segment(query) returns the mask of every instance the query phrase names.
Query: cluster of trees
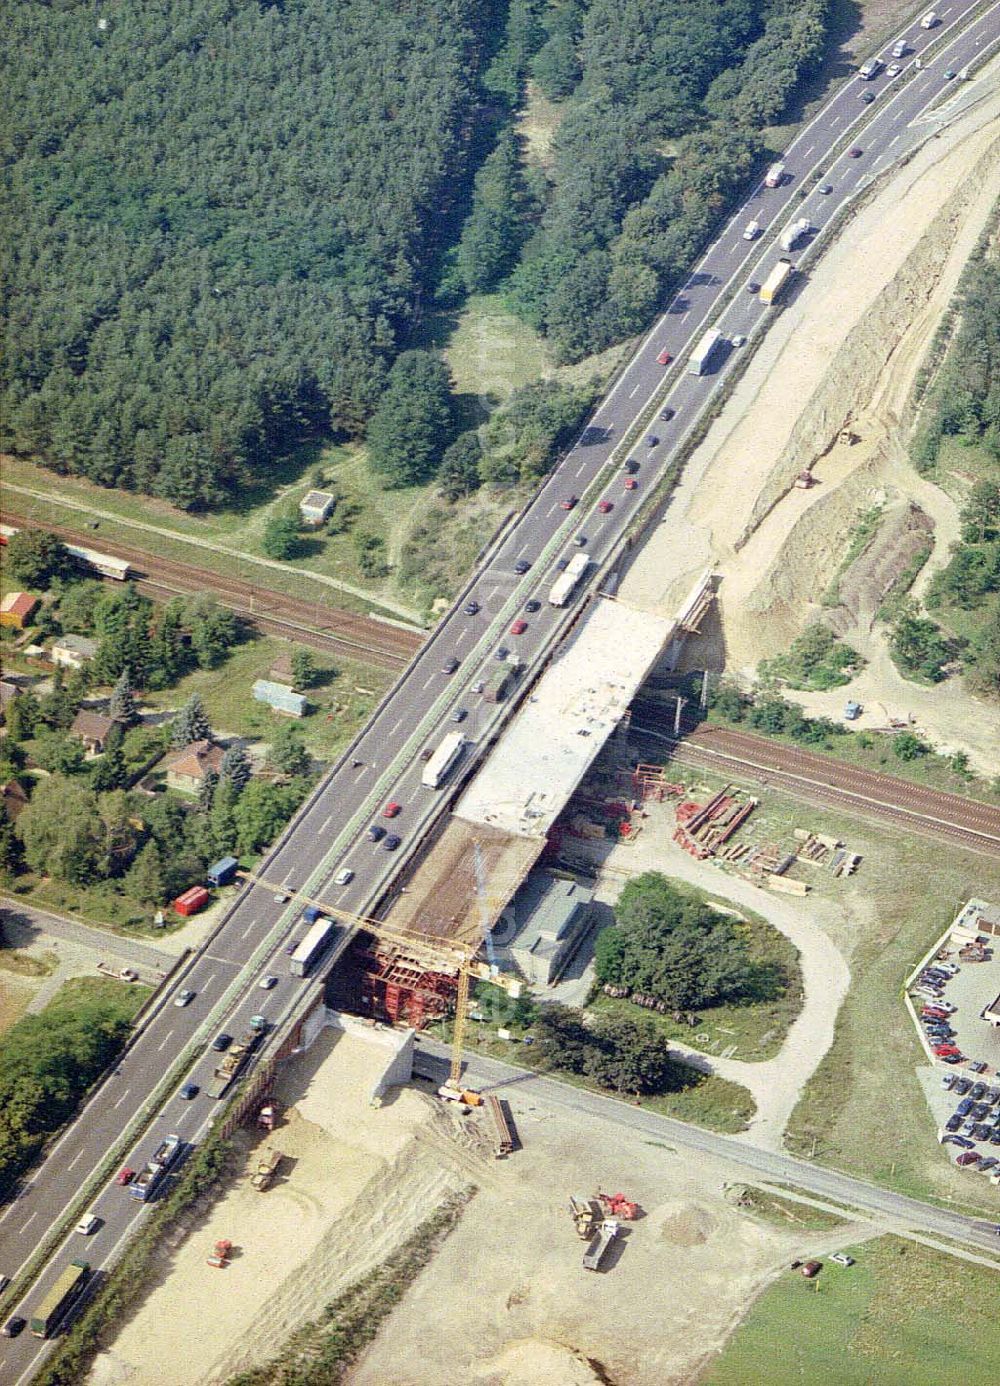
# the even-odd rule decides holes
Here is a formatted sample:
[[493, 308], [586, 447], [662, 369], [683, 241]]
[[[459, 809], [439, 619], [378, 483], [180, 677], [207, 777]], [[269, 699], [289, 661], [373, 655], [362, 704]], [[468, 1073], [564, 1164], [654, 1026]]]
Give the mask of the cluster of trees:
[[788, 987], [782, 967], [753, 960], [744, 926], [672, 884], [659, 873], [649, 872], [627, 883], [615, 908], [616, 924], [600, 932], [595, 949], [595, 976], [600, 983], [631, 989], [662, 1002], [669, 1010], [696, 1010], [727, 1002], [745, 1003], [773, 999]]
[[760, 661], [760, 675], [764, 682], [781, 680], [794, 689], [827, 690], [847, 683], [864, 663], [858, 653], [845, 643], [839, 640], [827, 626], [817, 622], [809, 626], [791, 644], [786, 652], [771, 659]]
[[553, 1003], [541, 1009], [533, 1027], [536, 1057], [541, 1067], [586, 1076], [600, 1086], [618, 1094], [650, 1095], [679, 1090], [700, 1080], [697, 1073], [671, 1060], [667, 1040], [650, 1018], [602, 1015], [586, 1022], [581, 1011]]
[[0, 1200], [12, 1197], [18, 1178], [33, 1160], [49, 1135], [56, 1131], [74, 1112], [89, 1087], [122, 1050], [130, 1030], [130, 1008], [123, 1007], [118, 983], [87, 980], [85, 991], [77, 982], [47, 1006], [42, 1014], [22, 1017], [0, 1039]]
[[525, 0], [511, 7], [508, 40], [499, 56], [508, 94], [517, 76], [528, 70], [549, 98], [566, 103], [554, 142], [551, 186], [523, 172], [506, 132], [482, 167], [456, 258], [457, 273], [468, 289], [502, 287], [511, 307], [548, 336], [561, 360], [575, 360], [640, 331], [687, 268], [763, 153], [759, 131], [780, 113], [800, 78], [812, 71], [823, 53], [830, 0], [773, 0], [761, 6], [742, 0], [682, 0], [669, 6], [651, 6], [638, 0], [568, 0], [547, 4]]
[[279, 4], [237, 5], [185, 0], [118, 9], [99, 28], [89, 7], [24, 0], [3, 30], [10, 66], [3, 234], [9, 249], [0, 408], [5, 427], [0, 446], [39, 457], [57, 470], [151, 493], [188, 508], [213, 504], [301, 437], [321, 428], [359, 433], [382, 392], [388, 364], [436, 270], [438, 229], [462, 195], [481, 104], [478, 78], [506, 8], [492, 0], [414, 0], [404, 5], [372, 5], [369, 0], [288, 0]]
[[742, 691], [734, 682], [723, 679], [710, 689], [709, 704], [713, 711], [730, 723], [741, 724], [767, 735], [785, 735], [802, 744], [822, 749], [831, 749], [838, 739], [848, 734], [848, 729], [838, 722], [822, 716], [810, 717], [797, 705], [772, 692], [759, 692], [752, 696]]

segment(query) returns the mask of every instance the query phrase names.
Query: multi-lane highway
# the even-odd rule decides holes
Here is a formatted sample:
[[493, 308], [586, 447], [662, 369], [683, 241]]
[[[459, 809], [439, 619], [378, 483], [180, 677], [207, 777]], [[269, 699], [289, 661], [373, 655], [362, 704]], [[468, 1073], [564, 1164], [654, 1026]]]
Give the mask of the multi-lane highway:
[[[768, 312], [743, 286], [763, 279], [780, 254], [775, 245], [743, 240], [742, 230], [752, 216], [769, 232], [801, 214], [822, 229], [868, 179], [923, 137], [911, 123], [940, 95], [945, 68], [962, 68], [998, 39], [996, 6], [958, 32], [959, 23], [977, 7], [969, 0], [940, 10], [942, 25], [929, 33], [909, 24], [905, 33], [912, 43], [899, 79], [864, 84], [878, 99], [864, 106], [856, 79], [846, 83], [799, 134], [784, 156], [789, 178], [779, 189], [757, 185], [710, 248], [600, 405], [586, 431], [483, 563], [348, 752], [313, 795], [261, 868], [268, 880], [319, 896], [331, 905], [362, 914], [370, 910], [444, 803], [443, 795], [421, 788], [419, 751], [459, 724], [474, 743], [486, 744], [504, 710], [483, 702], [475, 687], [497, 669], [497, 648], [517, 650], [534, 672], [572, 617], [572, 609], [552, 608], [545, 599], [561, 560], [582, 546], [598, 567], [615, 549], [676, 449], [729, 371], [738, 348], [720, 354], [710, 374], [685, 374], [685, 357], [712, 320], [731, 338], [763, 326]], [[179, 985], [196, 993], [188, 1006], [174, 1006], [170, 997], [0, 1221], [0, 1272], [13, 1275], [30, 1255], [43, 1232], [58, 1222], [80, 1185], [105, 1159], [119, 1133], [141, 1115], [158, 1083], [186, 1049], [221, 1029], [236, 1033], [255, 1012], [276, 1023], [296, 1009], [317, 984], [289, 977], [284, 947], [303, 932], [295, 909], [268, 888], [253, 886], [243, 891]], [[93, 1236], [68, 1236], [18, 1310], [28, 1313], [69, 1259], [82, 1253], [97, 1268], [112, 1262], [144, 1206], [110, 1184], [93, 1203], [103, 1223]], [[184, 1102], [176, 1089], [127, 1160], [137, 1165], [168, 1130], [195, 1141], [212, 1117], [214, 1104], [203, 1094]], [[9, 1380], [27, 1381], [45, 1347], [26, 1335], [0, 1344], [0, 1370]], [[637, 491], [624, 489], [623, 441], [631, 426], [652, 413], [655, 420], [629, 452], [639, 463]], [[366, 838], [370, 823], [402, 838], [396, 851]], [[203, 1053], [185, 1076], [204, 1087], [214, 1057]], [[382, 823], [379, 811], [390, 798], [401, 805], [400, 815]], [[913, 61], [933, 43], [933, 56], [921, 72], [910, 72]], [[665, 349], [680, 363], [666, 369], [655, 360]], [[257, 986], [265, 973], [280, 979], [270, 991]], [[527, 622], [523, 634], [509, 633], [515, 618]], [[667, 405], [676, 412], [668, 423], [658, 417]], [[353, 871], [351, 881], [337, 886], [335, 876]], [[849, 144], [863, 149], [860, 158], [848, 157]], [[833, 192], [806, 191], [818, 181]]]

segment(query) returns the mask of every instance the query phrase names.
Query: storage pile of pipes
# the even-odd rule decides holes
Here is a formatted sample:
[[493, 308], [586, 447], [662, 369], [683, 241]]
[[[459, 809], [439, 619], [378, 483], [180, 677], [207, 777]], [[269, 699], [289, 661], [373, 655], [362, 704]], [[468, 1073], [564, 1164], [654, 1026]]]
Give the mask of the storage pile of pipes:
[[673, 836], [675, 841], [691, 854], [701, 860], [717, 855], [729, 859], [733, 859], [729, 852], [724, 850], [725, 845], [758, 805], [759, 801], [752, 797], [741, 801], [730, 792], [733, 787], [728, 785], [703, 806], [691, 801], [685, 801], [678, 805], [676, 813], [677, 825]]

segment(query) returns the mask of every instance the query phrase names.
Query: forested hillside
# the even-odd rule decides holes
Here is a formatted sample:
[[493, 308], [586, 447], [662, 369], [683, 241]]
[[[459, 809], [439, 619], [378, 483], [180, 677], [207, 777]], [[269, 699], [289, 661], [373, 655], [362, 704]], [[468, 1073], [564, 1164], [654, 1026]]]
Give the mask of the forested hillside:
[[[638, 0], [512, 0], [510, 30], [517, 39], [511, 46], [549, 99], [565, 103], [555, 142], [551, 185], [542, 191], [522, 177], [500, 150], [493, 167], [483, 170], [457, 260], [460, 275], [470, 290], [498, 284], [518, 254], [521, 260], [503, 286], [508, 302], [549, 337], [560, 360], [573, 361], [645, 329], [670, 287], [679, 281], [763, 153], [760, 130], [782, 112], [797, 82], [814, 68], [823, 55], [829, 0], [673, 0], [669, 4]], [[526, 245], [523, 228], [502, 226], [502, 236], [486, 237], [483, 211], [503, 201], [535, 210], [536, 227]]]
[[379, 399], [383, 378], [430, 274], [435, 238], [465, 177], [480, 68], [489, 60], [489, 34], [504, 25], [502, 0], [280, 0], [273, 4], [218, 0], [148, 0], [100, 5], [22, 0], [5, 13], [3, 154], [5, 343], [1, 403], [4, 445], [103, 483], [133, 487], [187, 506], [210, 504], [309, 430], [324, 427], [357, 433]]

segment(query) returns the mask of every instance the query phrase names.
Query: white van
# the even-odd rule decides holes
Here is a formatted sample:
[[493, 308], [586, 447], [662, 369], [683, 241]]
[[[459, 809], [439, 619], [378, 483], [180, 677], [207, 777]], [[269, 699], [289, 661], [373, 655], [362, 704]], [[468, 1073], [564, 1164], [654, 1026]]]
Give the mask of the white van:
[[936, 27], [940, 21], [938, 17], [934, 11], [929, 11], [920, 21], [920, 27], [926, 30]]
[[901, 40], [895, 44], [892, 50], [892, 57], [896, 59], [904, 57], [908, 50], [908, 44], [906, 40]]
[[743, 233], [743, 240], [752, 241], [760, 234], [761, 230], [760, 223], [756, 220], [751, 220], [746, 227]]

